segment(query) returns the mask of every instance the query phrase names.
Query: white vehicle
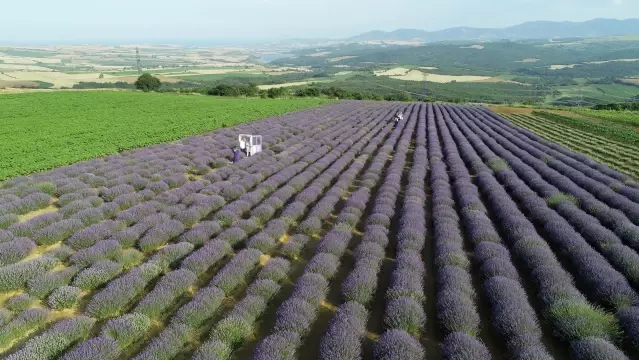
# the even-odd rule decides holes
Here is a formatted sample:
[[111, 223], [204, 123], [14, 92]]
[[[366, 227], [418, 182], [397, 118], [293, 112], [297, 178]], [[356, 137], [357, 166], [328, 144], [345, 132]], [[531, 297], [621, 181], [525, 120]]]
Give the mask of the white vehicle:
[[258, 135], [240, 134], [238, 139], [239, 141], [239, 146], [241, 150], [245, 152], [247, 156], [251, 156], [258, 153], [262, 151], [262, 136]]
[[400, 121], [403, 121], [404, 117], [403, 118], [403, 114], [402, 112], [398, 112], [394, 117], [393, 119], [396, 124]]

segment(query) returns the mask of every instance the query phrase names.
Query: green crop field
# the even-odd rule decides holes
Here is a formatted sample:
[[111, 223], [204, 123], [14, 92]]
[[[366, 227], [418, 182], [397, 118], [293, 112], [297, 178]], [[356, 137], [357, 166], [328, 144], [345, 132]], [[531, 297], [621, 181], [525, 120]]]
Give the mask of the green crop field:
[[606, 164], [615, 169], [639, 179], [639, 137], [636, 132], [627, 126], [632, 118], [637, 119], [637, 115], [631, 112], [607, 111], [601, 111], [581, 109], [578, 114], [594, 117], [588, 118], [577, 115], [572, 116], [545, 111], [535, 112], [531, 114], [500, 114], [516, 125], [525, 128], [548, 140], [564, 146], [576, 152], [581, 153], [595, 160]]
[[587, 108], [580, 108], [578, 109], [572, 109], [573, 112], [590, 117], [599, 119], [605, 122], [609, 122], [635, 128], [639, 128], [639, 112], [635, 111], [626, 111], [604, 110], [595, 110]]
[[617, 103], [626, 101], [630, 98], [639, 95], [639, 87], [619, 84], [596, 84], [592, 85], [576, 85], [559, 87], [558, 90], [561, 92], [562, 96], [579, 98], [582, 94], [584, 98], [594, 98], [599, 99], [603, 102]]
[[208, 131], [225, 126], [230, 126], [326, 103], [330, 100], [312, 99], [254, 99], [222, 98], [134, 92], [54, 92], [4, 95], [0, 96], [0, 151], [2, 162], [0, 166], [0, 179], [47, 169], [129, 149], [175, 140], [183, 137]]

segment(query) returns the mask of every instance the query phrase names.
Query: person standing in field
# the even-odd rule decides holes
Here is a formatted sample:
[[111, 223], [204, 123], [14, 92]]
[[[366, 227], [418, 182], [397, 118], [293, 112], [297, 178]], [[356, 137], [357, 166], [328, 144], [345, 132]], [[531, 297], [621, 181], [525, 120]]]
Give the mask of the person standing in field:
[[236, 145], [232, 150], [233, 152], [233, 161], [232, 159], [233, 164], [234, 164], [240, 160], [240, 151]]
[[400, 110], [395, 116], [393, 119], [395, 123], [396, 126], [399, 122], [399, 121], [403, 120], [403, 114]]

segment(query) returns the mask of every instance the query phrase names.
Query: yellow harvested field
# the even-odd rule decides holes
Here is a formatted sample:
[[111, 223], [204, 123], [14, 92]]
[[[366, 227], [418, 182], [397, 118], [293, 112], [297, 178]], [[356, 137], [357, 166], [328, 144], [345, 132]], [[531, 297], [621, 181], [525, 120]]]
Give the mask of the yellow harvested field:
[[33, 65], [37, 64], [37, 62], [31, 59], [27, 58], [17, 58], [5, 56], [0, 56], [0, 63], [9, 64], [16, 64]]
[[[132, 83], [137, 80], [137, 76], [116, 76], [108, 74], [104, 74], [104, 78], [100, 79], [100, 73], [91, 73], [71, 74], [59, 72], [47, 71], [13, 71], [0, 74], [0, 81], [41, 81], [54, 84], [52, 88], [70, 87], [81, 82], [105, 82], [112, 83], [121, 81]], [[158, 75], [159, 80], [166, 82], [177, 82], [180, 80], [164, 76]]]
[[242, 56], [214, 55], [210, 57], [210, 58], [205, 56], [202, 58], [207, 59], [209, 59], [227, 62], [237, 63], [245, 61], [249, 59], [249, 56], [244, 55]]
[[[108, 75], [105, 75], [105, 79], [99, 79], [99, 73], [91, 74], [69, 74], [58, 72], [44, 72], [40, 71], [20, 72], [15, 71], [3, 74], [8, 77], [12, 77], [19, 80], [36, 81], [41, 81], [53, 83], [55, 88], [66, 87], [72, 87], [73, 85], [83, 81], [98, 81], [105, 82]], [[3, 79], [0, 73], [0, 80], [11, 80], [8, 78]]]
[[[470, 82], [487, 81], [493, 79], [492, 77], [478, 76], [458, 76], [448, 75], [432, 74], [423, 72], [416, 70], [412, 70], [407, 73], [403, 75], [390, 76], [391, 78], [400, 80], [411, 81], [426, 81], [439, 83], [464, 82]], [[503, 81], [501, 78], [499, 81]]]
[[19, 94], [23, 93], [46, 92], [60, 92], [67, 91], [72, 92], [101, 91], [132, 91], [125, 89], [69, 89], [44, 89], [22, 88], [8, 88], [4, 89], [0, 86], [0, 94]]
[[639, 86], [639, 78], [627, 78], [623, 79], [619, 79], [620, 81], [621, 82], [626, 84], [635, 85]]
[[350, 68], [350, 66], [348, 65], [335, 65], [332, 67], [339, 68]]
[[468, 49], [480, 49], [478, 50], [484, 49], [484, 46], [480, 45], [471, 45], [473, 46], [461, 47], [459, 48]]
[[419, 67], [419, 69], [428, 70], [436, 70], [439, 68], [435, 67], [431, 67], [430, 66], [426, 67]]
[[[99, 82], [105, 82], [109, 83], [122, 82], [134, 83], [138, 79], [138, 75], [130, 76], [109, 76], [105, 75], [104, 79], [99, 79]], [[176, 79], [171, 77], [167, 77], [159, 74], [153, 76], [157, 77], [162, 82], [172, 83], [176, 83], [181, 81], [180, 79]]]
[[44, 67], [35, 65], [17, 64], [12, 64], [0, 63], [0, 71], [6, 72], [7, 71], [52, 71], [54, 70]]
[[539, 61], [541, 59], [533, 58], [527, 58], [519, 61], [515, 61], [515, 62], [520, 63], [535, 63]]
[[340, 76], [347, 75], [352, 73], [352, 71], [343, 71], [335, 73], [335, 76]]
[[39, 84], [37, 82], [29, 81], [14, 81], [0, 80], [0, 89], [11, 88], [30, 88], [35, 87]]
[[61, 59], [55, 58], [41, 58], [21, 57], [11, 56], [0, 53], [0, 61], [6, 64], [21, 64], [32, 65], [40, 63], [43, 64], [57, 64], [61, 63]]
[[304, 81], [302, 82], [295, 82], [279, 84], [264, 85], [260, 85], [257, 87], [261, 90], [267, 90], [273, 88], [289, 87], [296, 86], [306, 85], [311, 83], [313, 82], [308, 81]]
[[390, 70], [384, 70], [374, 71], [375, 76], [400, 76], [405, 75], [411, 70], [407, 68], [397, 67], [399, 68], [388, 69]]
[[98, 65], [86, 64], [93, 68], [93, 70], [98, 71], [121, 71], [126, 67], [120, 66], [100, 65]]
[[307, 56], [314, 57], [321, 57], [326, 56], [332, 53], [330, 52], [319, 52], [312, 54], [311, 54]]
[[343, 57], [339, 57], [331, 58], [327, 59], [328, 62], [336, 62], [353, 58], [355, 58], [358, 56], [341, 56]]

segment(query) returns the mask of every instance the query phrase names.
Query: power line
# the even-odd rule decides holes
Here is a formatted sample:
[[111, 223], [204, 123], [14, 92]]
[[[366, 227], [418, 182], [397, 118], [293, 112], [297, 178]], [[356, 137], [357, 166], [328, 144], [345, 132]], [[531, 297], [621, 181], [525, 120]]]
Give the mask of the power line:
[[139, 49], [140, 48], [136, 47], [136, 62], [138, 74], [139, 75], [143, 74], [142, 73], [141, 59], [140, 56]]

